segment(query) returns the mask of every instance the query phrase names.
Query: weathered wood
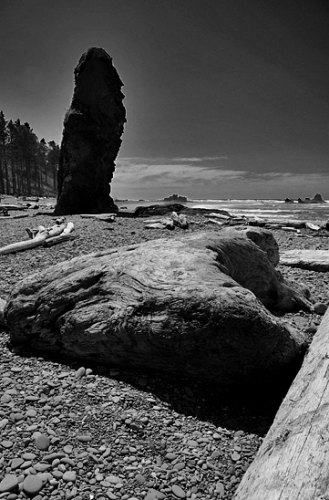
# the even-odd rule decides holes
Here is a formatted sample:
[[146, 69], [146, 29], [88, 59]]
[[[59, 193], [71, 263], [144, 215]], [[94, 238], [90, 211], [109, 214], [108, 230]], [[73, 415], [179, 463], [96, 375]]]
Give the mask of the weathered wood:
[[171, 215], [171, 217], [175, 226], [176, 226], [183, 229], [188, 229], [188, 224], [187, 219], [185, 214], [179, 214], [179, 215], [175, 212], [173, 211]]
[[68, 234], [62, 233], [62, 234], [47, 239], [43, 242], [43, 246], [45, 247], [49, 247], [53, 246], [57, 244], [63, 243], [63, 242], [72, 240], [76, 238], [76, 235], [72, 234]]
[[263, 226], [264, 224], [277, 225], [286, 227], [290, 227], [298, 229], [305, 228], [305, 221], [295, 220], [269, 219], [271, 218], [263, 218], [261, 219], [250, 219], [249, 223], [250, 225]]
[[116, 215], [112, 213], [113, 214], [80, 214], [80, 217], [83, 218], [94, 218], [102, 221], [109, 222], [114, 222], [116, 218]]
[[249, 468], [242, 480], [234, 498], [236, 500], [258, 500], [262, 499], [271, 500], [323, 500], [328, 498], [329, 488], [328, 418], [329, 398], [329, 310], [325, 315], [315, 336], [301, 368], [289, 390], [261, 447], [254, 461]]
[[286, 282], [271, 264], [265, 251], [248, 238], [246, 232], [233, 230], [216, 232], [195, 233], [178, 238], [165, 238], [91, 254], [58, 264], [24, 279], [15, 286], [7, 304], [5, 315], [12, 342], [22, 344], [26, 342], [35, 350], [56, 352], [84, 361], [91, 359], [100, 363], [142, 367], [191, 376], [225, 385], [236, 383], [261, 384], [269, 377], [277, 380], [302, 355], [305, 336], [291, 329], [266, 310], [262, 303], [268, 307], [289, 310], [305, 308], [312, 306], [297, 288]]
[[36, 247], [42, 245], [48, 236], [48, 230], [42, 226], [39, 226], [39, 230], [37, 235], [32, 239], [26, 240], [19, 242], [13, 243], [0, 248], [0, 255], [3, 255], [31, 249]]
[[75, 239], [75, 235], [71, 234], [74, 230], [74, 226], [73, 222], [69, 222], [67, 225], [59, 235], [56, 235], [48, 238], [44, 241], [43, 246], [48, 247], [67, 241], [74, 239]]
[[287, 266], [310, 270], [315, 271], [320, 271], [324, 272], [329, 271], [329, 254], [328, 250], [300, 250], [296, 249], [294, 250], [288, 250], [280, 252], [280, 264]]
[[6, 301], [0, 298], [0, 326], [5, 326], [4, 313], [5, 307], [6, 305]]
[[24, 214], [11, 215], [5, 216], [0, 216], [0, 220], [9, 220], [16, 219], [25, 218], [30, 216], [30, 214], [28, 214], [24, 213]]
[[145, 229], [167, 229], [174, 230], [175, 228], [174, 222], [172, 219], [168, 218], [163, 218], [159, 219], [152, 219], [143, 221]]

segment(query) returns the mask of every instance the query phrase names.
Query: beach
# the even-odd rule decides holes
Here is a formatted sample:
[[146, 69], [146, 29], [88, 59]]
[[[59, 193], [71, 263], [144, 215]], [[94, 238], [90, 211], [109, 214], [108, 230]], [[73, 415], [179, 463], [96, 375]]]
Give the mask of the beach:
[[[3, 330], [1, 337], [0, 371], [1, 401], [1, 479], [6, 475], [16, 476], [18, 486], [4, 496], [10, 500], [24, 497], [19, 487], [28, 472], [42, 478], [42, 487], [35, 493], [37, 500], [60, 499], [100, 499], [143, 500], [189, 498], [211, 499], [216, 498], [231, 499], [244, 473], [253, 459], [272, 422], [281, 400], [273, 394], [256, 394], [252, 397], [203, 384], [196, 380], [184, 379], [178, 380], [164, 374], [95, 365], [82, 366], [78, 363], [49, 356], [42, 357], [32, 352], [10, 347], [8, 334]], [[48, 248], [40, 247], [20, 253], [4, 255], [0, 257], [0, 298], [6, 301], [18, 280], [65, 260], [99, 250], [166, 237], [173, 238], [198, 231], [221, 231], [208, 223], [202, 212], [188, 215], [189, 230], [146, 229], [142, 218], [117, 218], [112, 222], [83, 218], [78, 215], [67, 216], [66, 220], [74, 223], [76, 239]], [[278, 230], [272, 230], [281, 250], [294, 249], [328, 249], [328, 238], [308, 229], [301, 229], [299, 233]], [[310, 290], [313, 302], [328, 303], [328, 274], [278, 265], [284, 277], [305, 283]], [[26, 227], [51, 226], [54, 219], [48, 215], [39, 215], [23, 219], [1, 220], [1, 246], [26, 239]], [[283, 315], [282, 320], [302, 331], [315, 332], [321, 321], [320, 314], [300, 312]]]

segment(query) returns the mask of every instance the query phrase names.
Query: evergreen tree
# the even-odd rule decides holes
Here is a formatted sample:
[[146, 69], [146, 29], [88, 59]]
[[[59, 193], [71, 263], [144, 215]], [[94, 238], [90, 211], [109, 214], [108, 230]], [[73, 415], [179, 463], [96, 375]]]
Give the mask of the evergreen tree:
[[57, 175], [60, 147], [53, 141], [49, 141], [48, 145], [44, 137], [40, 142], [27, 121], [22, 125], [20, 119], [7, 121], [2, 110], [0, 112], [0, 193], [13, 194], [17, 196], [25, 195], [27, 196], [36, 195], [40, 196], [47, 195], [55, 195], [57, 187]]

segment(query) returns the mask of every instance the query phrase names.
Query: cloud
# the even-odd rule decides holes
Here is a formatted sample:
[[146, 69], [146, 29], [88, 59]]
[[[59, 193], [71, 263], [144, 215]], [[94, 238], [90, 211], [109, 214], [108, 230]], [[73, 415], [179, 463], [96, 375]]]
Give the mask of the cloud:
[[167, 158], [118, 158], [111, 191], [118, 197], [144, 198], [151, 199], [160, 198], [174, 192], [178, 192], [187, 196], [192, 199], [257, 198], [271, 199], [276, 198], [284, 199], [285, 197], [294, 198], [310, 196], [320, 192], [325, 198], [329, 198], [329, 191], [326, 192], [325, 186], [329, 186], [329, 175], [318, 173], [268, 172], [261, 173], [253, 171], [251, 166], [248, 170], [231, 168], [226, 156], [218, 156], [214, 157], [176, 157], [171, 159]]
[[209, 164], [210, 159], [213, 162], [224, 157], [216, 157], [216, 160], [213, 158], [187, 158], [159, 159], [151, 160], [140, 159], [122, 158], [117, 161], [117, 166], [115, 176], [115, 182], [117, 187], [157, 187], [170, 188], [173, 186], [180, 186], [186, 188], [202, 184], [217, 183], [224, 179], [229, 180], [237, 179], [247, 173], [246, 171], [229, 169], [225, 166], [217, 163], [213, 164]]

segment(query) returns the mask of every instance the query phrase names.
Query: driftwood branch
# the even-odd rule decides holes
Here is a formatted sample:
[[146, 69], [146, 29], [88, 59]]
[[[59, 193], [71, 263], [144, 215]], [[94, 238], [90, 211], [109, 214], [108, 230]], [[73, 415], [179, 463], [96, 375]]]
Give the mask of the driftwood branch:
[[7, 254], [21, 251], [33, 248], [42, 245], [48, 236], [48, 230], [42, 226], [39, 226], [38, 232], [33, 239], [26, 240], [19, 242], [13, 243], [0, 248], [0, 255], [4, 255]]
[[116, 218], [115, 214], [81, 214], [80, 217], [83, 218], [93, 218], [106, 222], [114, 222]]
[[[49, 228], [45, 228], [44, 226], [39, 226], [38, 229], [28, 228], [26, 230], [30, 239], [10, 244], [0, 248], [0, 255], [3, 255], [33, 248], [43, 245], [48, 246], [72, 239], [75, 237], [71, 234], [74, 229], [74, 225], [71, 221], [66, 226], [64, 218], [62, 218], [57, 220], [55, 225]], [[47, 245], [44, 244], [47, 240]]]
[[45, 247], [49, 247], [62, 242], [74, 239], [76, 237], [72, 233], [74, 229], [74, 224], [71, 222], [69, 222], [66, 227], [61, 234], [46, 239], [43, 244]]
[[275, 500], [310, 500], [319, 499], [324, 500], [328, 494], [328, 476], [329, 464], [328, 441], [329, 369], [329, 345], [328, 341], [329, 315], [329, 310], [325, 315], [315, 336], [301, 368], [289, 390], [261, 447], [254, 461], [244, 476], [235, 496], [234, 500], [258, 500], [262, 499]]

